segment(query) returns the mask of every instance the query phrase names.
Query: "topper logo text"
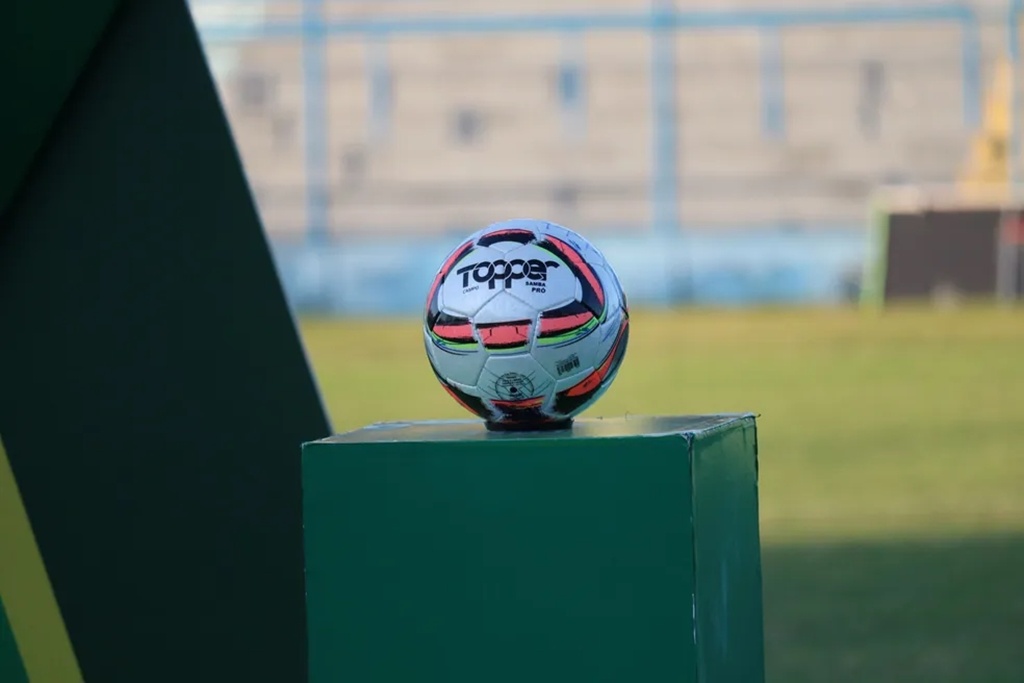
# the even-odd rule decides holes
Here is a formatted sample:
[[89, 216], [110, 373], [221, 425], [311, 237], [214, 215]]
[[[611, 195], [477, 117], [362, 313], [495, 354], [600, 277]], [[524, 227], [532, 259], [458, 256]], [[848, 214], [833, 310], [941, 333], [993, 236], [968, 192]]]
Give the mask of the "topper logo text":
[[536, 282], [546, 282], [548, 268], [557, 268], [561, 265], [553, 261], [542, 261], [538, 259], [514, 259], [510, 261], [500, 259], [493, 261], [486, 261], [470, 264], [458, 269], [455, 274], [462, 275], [462, 288], [470, 287], [470, 277], [477, 283], [487, 283], [489, 289], [494, 289], [497, 282], [503, 282], [504, 288], [510, 288], [514, 280], [527, 279]]

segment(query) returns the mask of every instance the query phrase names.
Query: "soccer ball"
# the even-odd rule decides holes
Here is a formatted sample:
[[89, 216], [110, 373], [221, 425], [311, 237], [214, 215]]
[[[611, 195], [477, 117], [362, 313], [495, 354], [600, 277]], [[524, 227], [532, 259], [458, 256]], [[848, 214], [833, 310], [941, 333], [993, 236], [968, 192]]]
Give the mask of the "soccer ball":
[[537, 429], [569, 427], [573, 418], [591, 405], [607, 390], [618, 372], [628, 344], [629, 316], [626, 299], [617, 277], [599, 250], [576, 232], [546, 221], [519, 219], [494, 223], [471, 235], [445, 258], [430, 287], [423, 320], [426, 355], [440, 383], [459, 404], [485, 420], [489, 429]]

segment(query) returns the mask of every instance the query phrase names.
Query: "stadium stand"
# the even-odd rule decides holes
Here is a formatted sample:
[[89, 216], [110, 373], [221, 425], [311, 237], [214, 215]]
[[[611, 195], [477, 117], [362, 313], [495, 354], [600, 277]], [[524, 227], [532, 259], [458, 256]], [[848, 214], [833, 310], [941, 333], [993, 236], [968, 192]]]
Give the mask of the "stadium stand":
[[[327, 180], [319, 199], [329, 204], [330, 229], [337, 235], [459, 232], [506, 215], [544, 216], [588, 229], [647, 229], [652, 219], [653, 145], [651, 37], [646, 30], [527, 31], [399, 34], [383, 38], [352, 29], [351, 22], [490, 15], [496, 5], [467, 0], [396, 0], [389, 2], [328, 2], [323, 6], [328, 27], [350, 27], [328, 33], [324, 85], [327, 140], [309, 139], [301, 36], [261, 38], [239, 42], [234, 67], [222, 81], [226, 107], [269, 232], [279, 239], [299, 238], [308, 226], [306, 147], [325, 145]], [[864, 222], [867, 198], [879, 183], [896, 180], [921, 183], [953, 181], [962, 167], [975, 132], [964, 112], [983, 103], [967, 101], [963, 28], [957, 21], [893, 22], [885, 23], [826, 23], [782, 28], [778, 34], [778, 129], [766, 131], [766, 36], [757, 26], [679, 31], [674, 36], [679, 216], [683, 228], [717, 228], [769, 226], [813, 229]], [[645, 11], [646, 1], [517, 1], [516, 15]], [[978, 76], [987, 83], [1003, 48], [1005, 26], [981, 14]], [[573, 104], [561, 69], [567, 57], [579, 64], [580, 104]], [[686, 2], [686, 10], [763, 9], [763, 2]], [[301, 15], [300, 2], [267, 4], [267, 22]], [[839, 0], [818, 0], [818, 8], [841, 6]]]

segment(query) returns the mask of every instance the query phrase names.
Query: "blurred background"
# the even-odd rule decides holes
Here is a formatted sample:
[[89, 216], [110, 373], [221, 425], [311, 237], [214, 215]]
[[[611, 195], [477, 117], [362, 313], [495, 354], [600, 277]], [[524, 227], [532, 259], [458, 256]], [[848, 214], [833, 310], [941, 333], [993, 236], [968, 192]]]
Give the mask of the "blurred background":
[[865, 227], [890, 186], [943, 187], [1005, 172], [1005, 146], [1012, 143], [1004, 118], [1014, 92], [1003, 82], [1013, 51], [1011, 7], [1003, 0], [970, 3], [755, 0], [519, 0], [193, 0], [193, 5], [251, 183], [291, 298], [301, 309], [347, 313], [414, 312], [436, 264], [459, 236], [503, 217], [540, 217], [573, 227], [600, 242], [636, 303], [834, 303], [858, 298], [870, 241]]
[[1019, 3], [1014, 0], [940, 1], [721, 0], [190, 0], [196, 21], [289, 299], [295, 312], [336, 431], [385, 420], [468, 416], [439, 390], [423, 355], [419, 319], [427, 286], [443, 257], [464, 235], [497, 220], [524, 216], [560, 222], [590, 238], [609, 258], [636, 310], [630, 348], [618, 380], [590, 414], [693, 413], [750, 410], [760, 413], [767, 672], [771, 681], [1024, 682], [1024, 417], [1024, 317], [1016, 303], [1023, 286], [1019, 203]]

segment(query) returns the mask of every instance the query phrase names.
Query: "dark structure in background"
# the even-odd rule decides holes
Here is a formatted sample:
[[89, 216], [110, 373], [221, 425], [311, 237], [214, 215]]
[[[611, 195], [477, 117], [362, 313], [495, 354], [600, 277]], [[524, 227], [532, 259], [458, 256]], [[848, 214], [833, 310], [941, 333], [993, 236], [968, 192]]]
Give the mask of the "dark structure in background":
[[[133, 0], [62, 3], [58, 22], [48, 2], [11, 0], [0, 23], [0, 67], [17, 105], [0, 109], [0, 434], [82, 674], [87, 682], [304, 681], [307, 676], [301, 512], [300, 447], [330, 431], [185, 0]], [[18, 560], [0, 549], [0, 563]]]
[[924, 204], [919, 207], [903, 207], [879, 215], [874, 238], [877, 256], [865, 288], [865, 301], [877, 303], [901, 300], [988, 299], [1017, 300], [1024, 291], [1024, 205], [946, 206]]

